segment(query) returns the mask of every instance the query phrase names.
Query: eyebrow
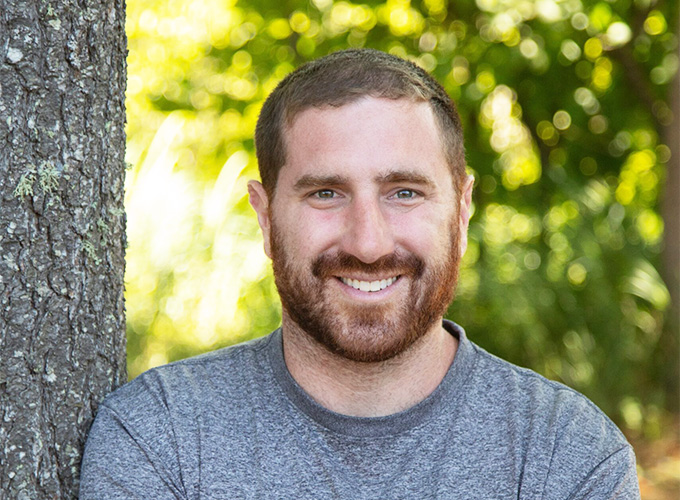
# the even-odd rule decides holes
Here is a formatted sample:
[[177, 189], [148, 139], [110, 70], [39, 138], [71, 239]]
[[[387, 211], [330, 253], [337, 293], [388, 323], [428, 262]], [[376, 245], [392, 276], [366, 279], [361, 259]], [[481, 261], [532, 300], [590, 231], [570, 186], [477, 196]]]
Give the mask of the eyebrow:
[[294, 190], [303, 190], [313, 188], [320, 188], [330, 186], [336, 186], [348, 183], [349, 179], [346, 177], [338, 175], [317, 175], [307, 174], [298, 179], [294, 186]]
[[436, 183], [429, 177], [421, 173], [407, 170], [394, 170], [380, 175], [375, 178], [377, 182], [386, 184], [405, 183], [416, 184], [426, 186], [430, 188], [436, 187]]
[[[432, 188], [436, 187], [436, 183], [426, 175], [417, 172], [406, 170], [393, 170], [378, 175], [373, 179], [380, 184], [392, 184], [405, 183], [416, 184]], [[306, 174], [296, 181], [293, 188], [298, 191], [313, 188], [319, 188], [343, 185], [350, 183], [350, 178], [340, 175], [320, 175]]]

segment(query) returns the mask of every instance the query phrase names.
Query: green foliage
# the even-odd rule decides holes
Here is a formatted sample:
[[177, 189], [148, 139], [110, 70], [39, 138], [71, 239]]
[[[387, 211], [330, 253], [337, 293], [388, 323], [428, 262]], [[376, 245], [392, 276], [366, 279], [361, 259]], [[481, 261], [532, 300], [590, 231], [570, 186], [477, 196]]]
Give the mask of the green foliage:
[[458, 296], [448, 315], [465, 326], [471, 338], [496, 354], [564, 382], [588, 395], [614, 418], [637, 430], [669, 403], [662, 366], [678, 360], [660, 344], [669, 297], [656, 269], [664, 232], [658, 206], [670, 150], [661, 139], [673, 116], [666, 99], [678, 65], [675, 3], [650, 0], [612, 0], [607, 2], [494, 0], [349, 2], [328, 0], [150, 1], [128, 1], [129, 69], [128, 110], [128, 160], [134, 167], [128, 174], [129, 241], [127, 286], [130, 373], [134, 375], [150, 366], [270, 332], [281, 320], [275, 290], [253, 213], [247, 204], [245, 181], [257, 176], [252, 137], [258, 111], [265, 97], [282, 77], [305, 61], [348, 47], [372, 47], [411, 59], [433, 73], [456, 100], [464, 124], [469, 168], [477, 179], [469, 249], [464, 260]]

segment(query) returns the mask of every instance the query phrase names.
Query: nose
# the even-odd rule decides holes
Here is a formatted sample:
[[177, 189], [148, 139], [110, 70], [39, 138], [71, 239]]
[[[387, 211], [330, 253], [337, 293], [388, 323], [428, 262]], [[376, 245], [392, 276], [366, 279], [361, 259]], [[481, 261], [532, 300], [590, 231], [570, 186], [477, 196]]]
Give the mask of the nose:
[[373, 263], [383, 256], [391, 254], [395, 248], [393, 233], [389, 223], [378, 200], [364, 200], [354, 199], [346, 213], [345, 228], [342, 240], [342, 250], [365, 263]]

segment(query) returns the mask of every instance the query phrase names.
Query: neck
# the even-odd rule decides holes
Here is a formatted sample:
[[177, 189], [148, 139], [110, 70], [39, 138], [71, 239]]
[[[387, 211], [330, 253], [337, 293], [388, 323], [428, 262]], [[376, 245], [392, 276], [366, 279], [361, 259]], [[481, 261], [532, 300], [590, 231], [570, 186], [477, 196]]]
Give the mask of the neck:
[[288, 369], [295, 380], [312, 398], [327, 409], [346, 415], [364, 417], [373, 417], [390, 415], [414, 406], [434, 391], [446, 374], [453, 360], [457, 347], [457, 340], [442, 327], [440, 320], [428, 332], [406, 351], [393, 359], [376, 363], [365, 363], [353, 361], [333, 353], [308, 335], [284, 313], [283, 322], [283, 335], [284, 357]]

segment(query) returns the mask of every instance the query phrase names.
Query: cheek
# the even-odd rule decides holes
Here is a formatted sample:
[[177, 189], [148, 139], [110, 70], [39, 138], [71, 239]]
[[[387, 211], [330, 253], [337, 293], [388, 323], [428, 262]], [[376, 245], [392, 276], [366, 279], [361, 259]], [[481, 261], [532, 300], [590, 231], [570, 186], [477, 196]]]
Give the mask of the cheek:
[[393, 219], [392, 225], [395, 229], [395, 233], [401, 246], [415, 253], [426, 257], [431, 254], [436, 254], [447, 248], [451, 236], [453, 215], [432, 211], [415, 214], [412, 212]]
[[331, 214], [317, 211], [302, 211], [287, 218], [285, 224], [281, 226], [282, 242], [286, 244], [289, 254], [304, 257], [309, 255], [316, 256], [332, 245], [342, 227], [338, 217]]

